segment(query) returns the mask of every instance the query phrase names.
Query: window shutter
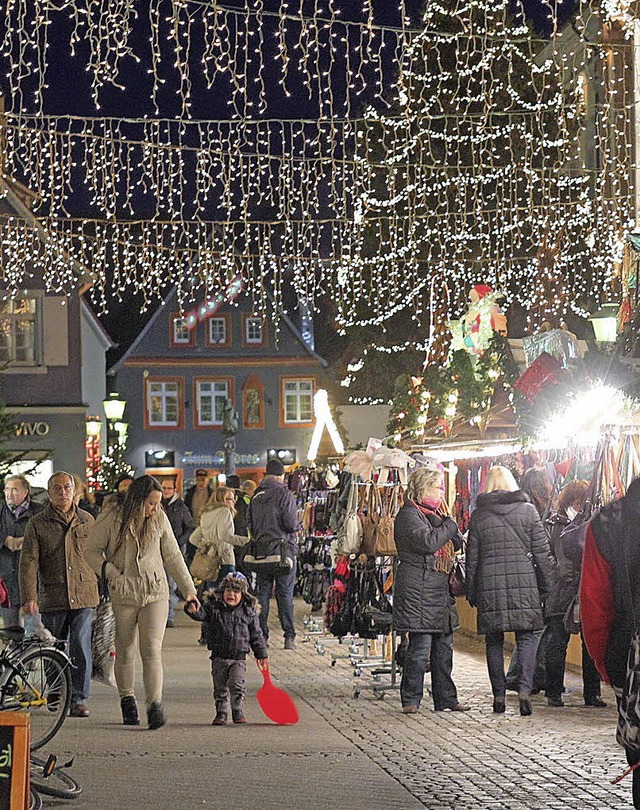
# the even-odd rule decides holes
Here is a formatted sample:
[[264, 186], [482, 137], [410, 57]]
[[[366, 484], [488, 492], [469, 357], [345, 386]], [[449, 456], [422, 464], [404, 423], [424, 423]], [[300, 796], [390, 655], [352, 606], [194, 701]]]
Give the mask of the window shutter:
[[68, 303], [66, 298], [62, 296], [45, 296], [42, 300], [42, 327], [43, 349], [43, 364], [47, 366], [67, 366], [69, 362], [68, 337]]

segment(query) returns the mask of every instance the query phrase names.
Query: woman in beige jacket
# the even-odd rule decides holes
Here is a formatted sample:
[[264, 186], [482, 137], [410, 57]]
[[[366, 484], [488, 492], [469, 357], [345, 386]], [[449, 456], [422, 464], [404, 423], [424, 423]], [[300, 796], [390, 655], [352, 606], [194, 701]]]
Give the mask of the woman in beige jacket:
[[167, 618], [169, 593], [165, 565], [188, 602], [198, 606], [194, 585], [166, 515], [161, 507], [162, 489], [152, 476], [141, 476], [130, 485], [123, 504], [102, 514], [88, 533], [84, 558], [99, 575], [103, 571], [107, 581], [116, 623], [115, 649], [116, 653], [115, 675], [121, 702], [123, 724], [138, 725], [139, 721], [134, 691], [134, 664], [137, 635], [142, 662], [149, 728], [157, 729], [166, 723], [162, 702], [163, 681], [162, 646]]
[[207, 555], [211, 558], [211, 581], [220, 580], [229, 573], [235, 571], [235, 559], [233, 545], [245, 545], [250, 539], [246, 536], [234, 534], [235, 498], [234, 490], [228, 487], [220, 486], [213, 491], [202, 513], [199, 527], [194, 531], [189, 539], [191, 544], [206, 551]]

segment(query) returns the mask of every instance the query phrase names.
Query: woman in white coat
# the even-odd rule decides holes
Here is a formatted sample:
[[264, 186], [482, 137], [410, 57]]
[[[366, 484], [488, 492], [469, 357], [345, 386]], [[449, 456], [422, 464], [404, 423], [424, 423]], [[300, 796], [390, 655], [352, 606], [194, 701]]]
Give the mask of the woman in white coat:
[[211, 560], [210, 574], [206, 580], [211, 582], [220, 580], [229, 573], [235, 571], [235, 560], [233, 546], [240, 546], [248, 543], [248, 537], [234, 534], [235, 494], [233, 489], [222, 486], [216, 488], [211, 495], [202, 513], [200, 525], [191, 536], [189, 540], [192, 545], [206, 551]]

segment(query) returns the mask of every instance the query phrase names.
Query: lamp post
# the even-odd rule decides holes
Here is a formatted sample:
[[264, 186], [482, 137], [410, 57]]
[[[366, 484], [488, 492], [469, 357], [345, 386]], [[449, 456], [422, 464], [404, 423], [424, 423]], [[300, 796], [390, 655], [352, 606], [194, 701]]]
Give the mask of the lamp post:
[[128, 425], [122, 421], [127, 401], [119, 399], [118, 393], [112, 393], [109, 398], [103, 401], [103, 406], [107, 422], [107, 457], [109, 457], [114, 470], [118, 470], [120, 466], [126, 443], [126, 434], [128, 429]]
[[617, 318], [619, 307], [616, 303], [607, 303], [602, 305], [600, 309], [588, 318], [593, 328], [596, 342], [600, 344], [614, 343], [617, 338]]

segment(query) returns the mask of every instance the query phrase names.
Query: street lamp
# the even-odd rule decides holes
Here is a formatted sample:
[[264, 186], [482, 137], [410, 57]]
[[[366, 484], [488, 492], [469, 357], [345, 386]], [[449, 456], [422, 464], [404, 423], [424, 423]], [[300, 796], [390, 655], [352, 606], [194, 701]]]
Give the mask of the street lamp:
[[[118, 425], [124, 424], [122, 420], [127, 401], [119, 399], [118, 393], [112, 393], [109, 398], [103, 401], [103, 406], [107, 421], [107, 452], [113, 456], [116, 462], [120, 461], [123, 442], [121, 430], [118, 430]], [[126, 441], [126, 432], [123, 439]]]
[[597, 343], [611, 343], [616, 341], [617, 337], [617, 319], [619, 307], [616, 303], [607, 303], [602, 305], [600, 309], [589, 317], [589, 320], [592, 325]]

